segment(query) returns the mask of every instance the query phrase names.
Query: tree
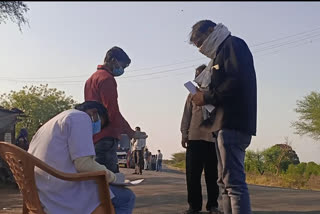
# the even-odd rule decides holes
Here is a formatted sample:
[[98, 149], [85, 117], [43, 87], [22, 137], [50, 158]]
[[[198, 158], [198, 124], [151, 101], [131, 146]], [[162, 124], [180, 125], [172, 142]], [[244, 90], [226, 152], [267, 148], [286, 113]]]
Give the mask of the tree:
[[23, 111], [26, 116], [22, 121], [17, 124], [16, 129], [17, 134], [21, 128], [27, 128], [29, 134], [29, 138], [31, 138], [40, 126], [59, 113], [65, 110], [72, 108], [76, 103], [71, 96], [66, 97], [65, 92], [57, 90], [56, 88], [48, 88], [48, 85], [44, 85], [40, 84], [40, 86], [29, 86], [31, 87], [24, 86], [22, 90], [18, 91], [12, 91], [8, 94], [2, 94], [0, 97], [0, 105], [1, 105], [8, 109], [17, 108]]
[[292, 123], [292, 125], [296, 130], [295, 134], [304, 135], [308, 135], [314, 139], [316, 140], [320, 140], [320, 93], [315, 92], [313, 91], [302, 99], [297, 101], [297, 107], [295, 110], [299, 115], [299, 119], [295, 122]]
[[25, 18], [25, 14], [29, 9], [27, 5], [21, 1], [0, 1], [0, 24], [2, 23], [6, 23], [6, 20], [9, 19], [18, 25], [20, 32], [21, 30], [22, 23], [23, 24], [28, 24], [28, 20]]
[[264, 160], [264, 158], [261, 152], [258, 151], [256, 152], [249, 150], [246, 152], [245, 161], [245, 170], [248, 172], [257, 172], [261, 175], [263, 175], [265, 171]]
[[172, 154], [172, 160], [177, 163], [177, 162], [181, 162], [186, 160], [186, 152], [178, 152], [180, 153], [176, 153]]
[[172, 154], [172, 161], [171, 161], [173, 165], [173, 166], [178, 167], [184, 169], [185, 169], [186, 164], [185, 159], [186, 161], [186, 152], [178, 152], [180, 153], [176, 153]]
[[316, 175], [316, 176], [320, 175], [320, 165], [319, 165], [314, 162], [308, 162], [306, 168], [305, 173], [308, 179], [309, 179], [311, 175]]
[[285, 172], [288, 168], [290, 164], [299, 164], [300, 162], [298, 157], [296, 153], [292, 148], [288, 143], [282, 144], [277, 144], [268, 149], [267, 149], [262, 153], [264, 158], [265, 166], [268, 171], [275, 173], [278, 175], [282, 172]]

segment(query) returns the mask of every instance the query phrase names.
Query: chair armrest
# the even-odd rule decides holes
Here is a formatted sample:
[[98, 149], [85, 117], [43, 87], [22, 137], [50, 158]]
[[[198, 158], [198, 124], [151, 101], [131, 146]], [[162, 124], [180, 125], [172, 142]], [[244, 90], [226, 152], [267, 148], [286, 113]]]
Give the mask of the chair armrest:
[[106, 212], [111, 210], [110, 214], [114, 214], [115, 212], [111, 201], [109, 189], [109, 185], [108, 183], [106, 171], [85, 172], [81, 173], [65, 173], [57, 170], [42, 162], [37, 162], [35, 165], [44, 171], [58, 178], [63, 180], [74, 181], [80, 181], [95, 180], [98, 186], [99, 196], [101, 204], [103, 204], [105, 209], [105, 214]]

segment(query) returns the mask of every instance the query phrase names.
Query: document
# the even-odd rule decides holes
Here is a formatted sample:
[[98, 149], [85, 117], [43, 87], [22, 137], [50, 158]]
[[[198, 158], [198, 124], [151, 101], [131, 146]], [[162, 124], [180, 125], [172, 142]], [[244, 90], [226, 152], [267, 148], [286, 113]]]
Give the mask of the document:
[[192, 95], [196, 94], [197, 91], [195, 85], [190, 81], [189, 81], [184, 84], [184, 85]]
[[111, 185], [120, 186], [131, 186], [136, 185], [141, 183], [144, 179], [140, 179], [136, 180], [132, 180], [134, 181], [126, 180], [122, 183], [110, 183]]
[[[189, 81], [184, 84], [184, 85], [192, 95], [196, 94], [197, 90], [195, 85], [190, 81]], [[211, 113], [214, 109], [216, 107], [212, 106], [214, 105], [208, 104], [203, 107], [205, 107], [207, 111]]]

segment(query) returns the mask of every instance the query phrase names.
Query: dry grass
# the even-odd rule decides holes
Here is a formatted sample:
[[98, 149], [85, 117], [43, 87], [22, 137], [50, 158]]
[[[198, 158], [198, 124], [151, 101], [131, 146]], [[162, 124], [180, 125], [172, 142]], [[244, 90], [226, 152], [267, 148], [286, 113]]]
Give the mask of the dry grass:
[[248, 184], [262, 185], [265, 186], [280, 187], [296, 189], [318, 190], [320, 190], [320, 176], [312, 176], [308, 179], [302, 176], [295, 176], [279, 175], [279, 176], [271, 174], [266, 174], [262, 175], [250, 173], [247, 173], [247, 177], [246, 180]]

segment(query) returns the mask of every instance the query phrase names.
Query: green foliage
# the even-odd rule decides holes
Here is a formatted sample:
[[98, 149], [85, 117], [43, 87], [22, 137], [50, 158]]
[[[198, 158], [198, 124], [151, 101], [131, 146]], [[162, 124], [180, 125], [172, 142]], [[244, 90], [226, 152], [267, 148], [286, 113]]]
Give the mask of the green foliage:
[[294, 176], [298, 175], [303, 176], [306, 170], [307, 166], [307, 164], [305, 163], [301, 163], [297, 165], [291, 164], [289, 166], [286, 174]]
[[25, 18], [25, 14], [29, 9], [27, 5], [21, 1], [0, 1], [0, 24], [2, 23], [6, 23], [6, 20], [9, 19], [18, 25], [20, 32], [21, 30], [22, 23], [23, 24], [28, 24], [28, 20]]
[[175, 153], [171, 156], [173, 156], [172, 160], [175, 162], [178, 162], [185, 161], [186, 157], [186, 152], [178, 152], [180, 153]]
[[283, 172], [285, 172], [288, 168], [290, 164], [299, 164], [300, 162], [298, 157], [294, 150], [288, 145], [286, 144], [278, 144], [269, 148], [262, 152], [262, 154], [264, 158], [265, 169], [270, 172], [274, 173], [278, 175]]
[[172, 154], [172, 160], [170, 160], [169, 164], [171, 164], [173, 166], [183, 169], [185, 169], [186, 152], [178, 152], [180, 153], [176, 153]]
[[300, 175], [298, 176], [303, 176], [308, 179], [309, 179], [311, 175], [315, 175], [316, 176], [320, 175], [320, 165], [317, 164], [313, 162], [309, 162], [307, 163], [301, 163], [297, 165], [289, 165], [287, 172], [288, 175], [295, 176]]
[[309, 179], [311, 176], [312, 175], [319, 176], [320, 174], [320, 165], [319, 165], [314, 162], [309, 162], [308, 161], [307, 166], [305, 170], [305, 174]]
[[57, 90], [56, 88], [48, 88], [48, 85], [42, 85], [38, 86], [32, 86], [30, 87], [24, 86], [22, 90], [18, 91], [12, 91], [8, 94], [4, 94], [0, 96], [0, 105], [8, 109], [17, 108], [23, 111], [26, 116], [22, 121], [17, 124], [16, 129], [17, 134], [21, 128], [26, 128], [29, 133], [29, 138], [31, 138], [37, 130], [40, 125], [43, 124], [56, 115], [61, 112], [68, 109], [72, 108], [76, 103], [71, 97], [66, 97], [65, 92]]
[[258, 173], [261, 175], [263, 175], [265, 171], [264, 157], [263, 156], [261, 152], [256, 152], [248, 150], [246, 153], [245, 160], [245, 170], [248, 172], [253, 172]]
[[315, 92], [313, 91], [302, 99], [297, 101], [297, 107], [295, 110], [299, 115], [298, 119], [297, 121], [292, 123], [292, 126], [295, 128], [296, 132], [294, 133], [301, 135], [308, 135], [313, 138], [313, 139], [318, 140], [320, 139], [320, 93]]
[[[285, 144], [277, 144], [260, 152], [256, 152], [249, 150], [246, 151], [245, 162], [245, 169], [247, 174], [246, 178], [248, 183], [253, 184], [282, 187], [304, 189], [319, 189], [312, 181], [312, 179], [318, 180], [319, 177], [314, 177], [320, 175], [320, 165], [313, 162], [305, 163], [300, 163], [299, 158], [293, 149], [287, 144], [290, 144], [287, 137]], [[180, 152], [172, 154], [172, 159], [167, 161], [167, 164], [181, 169], [185, 169], [185, 164], [186, 152]]]

